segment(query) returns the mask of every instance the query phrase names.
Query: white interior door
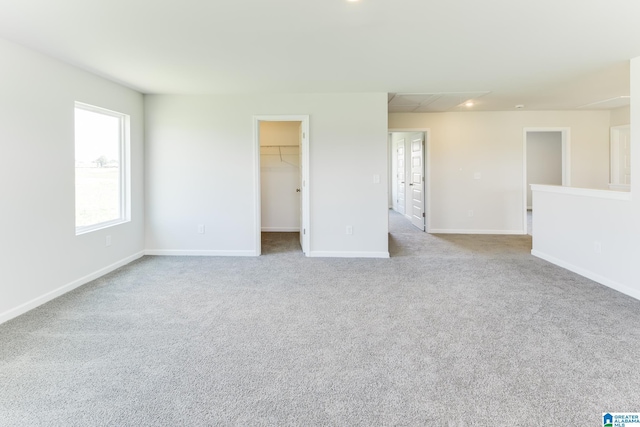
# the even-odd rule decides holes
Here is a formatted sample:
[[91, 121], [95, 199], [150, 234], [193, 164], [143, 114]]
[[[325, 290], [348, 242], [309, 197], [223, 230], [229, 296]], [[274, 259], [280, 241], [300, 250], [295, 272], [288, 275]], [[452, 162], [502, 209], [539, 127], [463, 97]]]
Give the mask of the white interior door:
[[630, 167], [630, 128], [627, 126], [618, 127], [612, 128], [611, 137], [611, 184], [630, 185], [630, 176], [631, 172]]
[[[300, 223], [299, 238], [301, 247], [304, 253], [305, 246], [304, 241], [305, 235], [303, 215], [302, 196], [302, 189], [303, 179], [302, 166], [299, 169], [299, 178], [297, 190], [296, 190], [300, 199], [299, 202], [300, 212], [299, 210], [300, 219]], [[303, 125], [300, 121], [299, 130], [299, 165], [303, 164], [302, 150], [303, 132]]]
[[396, 201], [397, 211], [402, 214], [405, 214], [406, 199], [405, 194], [405, 190], [406, 186], [405, 182], [406, 178], [405, 161], [405, 139], [401, 139], [397, 141], [396, 151], [397, 171], [397, 199]]
[[631, 185], [631, 180], [630, 176], [631, 172], [631, 164], [630, 141], [630, 129], [625, 129], [621, 134], [621, 141], [622, 161], [622, 177], [621, 175], [622, 182], [626, 185]]
[[310, 152], [309, 116], [301, 116], [300, 135], [300, 174], [300, 196], [301, 216], [300, 241], [303, 253], [309, 257], [311, 243], [310, 214], [310, 176], [309, 172]]
[[423, 231], [425, 230], [425, 219], [424, 164], [424, 133], [417, 133], [410, 136], [411, 158], [410, 190], [411, 202], [411, 223]]

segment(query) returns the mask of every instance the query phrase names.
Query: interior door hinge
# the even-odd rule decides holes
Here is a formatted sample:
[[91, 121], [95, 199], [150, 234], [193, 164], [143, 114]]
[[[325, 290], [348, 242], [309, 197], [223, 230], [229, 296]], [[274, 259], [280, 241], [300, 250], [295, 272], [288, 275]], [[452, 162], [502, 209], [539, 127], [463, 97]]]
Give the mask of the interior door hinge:
[[426, 216], [424, 212], [422, 214], [423, 219], [424, 218], [426, 217]]
[[303, 229], [303, 235], [306, 235], [306, 229]]

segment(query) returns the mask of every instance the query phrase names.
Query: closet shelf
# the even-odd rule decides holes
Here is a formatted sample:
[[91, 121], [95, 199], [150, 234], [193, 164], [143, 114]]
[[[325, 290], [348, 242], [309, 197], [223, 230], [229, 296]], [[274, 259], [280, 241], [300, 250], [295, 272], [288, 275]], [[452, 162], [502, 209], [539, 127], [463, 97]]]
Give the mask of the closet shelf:
[[[284, 163], [297, 168], [299, 165], [288, 162], [287, 161], [283, 159], [282, 149], [283, 147], [288, 148], [299, 148], [298, 146], [282, 145], [272, 145], [268, 146], [261, 146], [260, 148], [262, 152], [263, 147], [264, 148], [278, 148], [278, 152], [277, 154], [273, 153], [263, 153], [261, 152], [261, 155], [279, 156], [281, 164], [282, 163]], [[284, 154], [287, 155], [296, 155], [300, 153], [296, 153], [294, 154]]]

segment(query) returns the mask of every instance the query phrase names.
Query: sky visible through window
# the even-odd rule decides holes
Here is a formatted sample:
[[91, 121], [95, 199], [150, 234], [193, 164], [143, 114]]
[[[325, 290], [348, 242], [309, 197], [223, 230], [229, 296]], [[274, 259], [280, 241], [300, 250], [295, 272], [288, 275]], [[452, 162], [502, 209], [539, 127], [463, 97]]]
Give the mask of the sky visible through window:
[[106, 156], [107, 160], [119, 160], [119, 126], [120, 118], [82, 109], [76, 107], [75, 112], [75, 161], [88, 164], [95, 161], [102, 156]]

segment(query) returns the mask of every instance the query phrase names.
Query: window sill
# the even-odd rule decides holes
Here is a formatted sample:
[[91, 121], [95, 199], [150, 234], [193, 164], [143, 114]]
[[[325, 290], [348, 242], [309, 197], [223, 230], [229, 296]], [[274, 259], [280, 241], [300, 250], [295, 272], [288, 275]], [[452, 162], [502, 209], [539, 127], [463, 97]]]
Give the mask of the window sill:
[[130, 219], [120, 219], [93, 225], [80, 227], [76, 227], [76, 236], [77, 236], [93, 232], [116, 226], [122, 224], [130, 222]]

